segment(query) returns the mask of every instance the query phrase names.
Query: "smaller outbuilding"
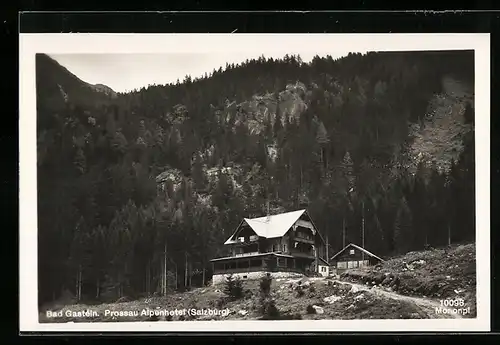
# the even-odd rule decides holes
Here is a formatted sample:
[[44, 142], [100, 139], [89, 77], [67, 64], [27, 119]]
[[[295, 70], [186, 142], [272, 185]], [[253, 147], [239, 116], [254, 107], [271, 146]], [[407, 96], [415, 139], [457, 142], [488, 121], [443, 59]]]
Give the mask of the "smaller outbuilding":
[[356, 268], [367, 266], [371, 266], [379, 263], [385, 261], [378, 256], [359, 246], [352, 243], [345, 247], [329, 259], [330, 265], [330, 270], [332, 274], [340, 274], [346, 270]]
[[327, 261], [321, 258], [319, 258], [318, 263], [318, 267], [317, 271], [320, 275], [324, 277], [328, 277], [330, 274], [330, 267]]

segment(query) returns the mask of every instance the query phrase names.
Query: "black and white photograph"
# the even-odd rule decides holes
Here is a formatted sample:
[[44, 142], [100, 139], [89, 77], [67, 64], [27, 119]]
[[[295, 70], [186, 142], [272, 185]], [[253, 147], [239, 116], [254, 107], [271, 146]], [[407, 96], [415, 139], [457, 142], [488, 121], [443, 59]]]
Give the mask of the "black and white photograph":
[[21, 70], [20, 142], [21, 258], [21, 323], [40, 330], [251, 330], [487, 330], [489, 326], [489, 200], [489, 164], [489, 35], [392, 35], [256, 35], [158, 35], [143, 38], [139, 35], [34, 35], [21, 36]]

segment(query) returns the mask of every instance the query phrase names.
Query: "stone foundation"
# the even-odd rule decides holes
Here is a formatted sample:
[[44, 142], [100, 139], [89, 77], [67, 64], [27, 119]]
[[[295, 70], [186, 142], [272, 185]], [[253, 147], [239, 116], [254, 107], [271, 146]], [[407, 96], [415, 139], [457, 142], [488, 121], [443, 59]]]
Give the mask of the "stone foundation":
[[[238, 277], [242, 280], [257, 280], [266, 275], [268, 272], [263, 271], [259, 272], [232, 273], [232, 277]], [[299, 273], [291, 272], [270, 272], [272, 279], [283, 278], [300, 278], [304, 276]], [[212, 278], [213, 285], [217, 285], [221, 284], [225, 282], [225, 277], [230, 275], [228, 274], [214, 274]]]

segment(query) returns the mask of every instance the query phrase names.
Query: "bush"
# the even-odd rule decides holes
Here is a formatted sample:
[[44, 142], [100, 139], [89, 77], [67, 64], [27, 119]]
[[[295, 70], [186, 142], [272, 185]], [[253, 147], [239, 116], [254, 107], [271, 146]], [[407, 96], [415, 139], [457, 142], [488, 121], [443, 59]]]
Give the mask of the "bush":
[[275, 304], [275, 302], [271, 295], [271, 290], [272, 278], [269, 273], [262, 277], [260, 281], [260, 312], [262, 315], [263, 319], [271, 320], [274, 319], [279, 319], [280, 313], [278, 309]]
[[272, 278], [270, 274], [268, 273], [260, 279], [260, 289], [261, 295], [265, 295], [266, 296], [270, 294], [270, 291], [272, 282]]
[[306, 310], [307, 314], [315, 314], [316, 312], [313, 306], [309, 304], [306, 308]]
[[117, 299], [115, 303], [123, 303], [132, 301], [132, 299], [126, 296], [124, 296], [120, 297], [118, 300]]
[[242, 297], [243, 297], [243, 285], [241, 279], [238, 277], [235, 278], [231, 275], [230, 275], [226, 277], [226, 279], [224, 289], [224, 293], [233, 299], [238, 299]]
[[251, 298], [253, 296], [253, 292], [250, 290], [248, 289], [244, 291], [244, 297], [247, 298]]
[[263, 298], [261, 301], [261, 310], [260, 310], [263, 317], [263, 319], [269, 320], [273, 320], [281, 318], [280, 317], [280, 313], [278, 309], [275, 304], [275, 302], [272, 298], [268, 297], [267, 298]]
[[215, 306], [215, 307], [219, 309], [223, 309], [223, 308], [227, 302], [226, 299], [227, 298], [221, 297], [219, 298], [213, 302], [212, 302]]
[[467, 124], [473, 124], [474, 122], [474, 111], [472, 108], [471, 104], [468, 102], [467, 102], [463, 116], [464, 116], [465, 122]]

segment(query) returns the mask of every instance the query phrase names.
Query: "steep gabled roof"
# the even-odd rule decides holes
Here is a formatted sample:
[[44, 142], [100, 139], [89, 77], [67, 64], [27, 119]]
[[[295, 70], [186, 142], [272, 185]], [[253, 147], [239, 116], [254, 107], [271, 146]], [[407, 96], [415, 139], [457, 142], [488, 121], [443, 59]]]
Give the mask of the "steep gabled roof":
[[243, 222], [247, 223], [251, 228], [259, 237], [268, 238], [275, 238], [284, 236], [286, 233], [299, 218], [304, 214], [305, 210], [294, 211], [280, 214], [250, 219], [246, 218], [242, 221], [236, 230], [225, 243], [226, 244], [236, 243], [232, 239], [235, 234], [237, 233]]
[[[329, 265], [329, 264], [326, 259], [322, 258], [318, 258], [320, 262], [321, 260], [324, 264]], [[320, 265], [322, 265], [321, 263]]]
[[331, 257], [330, 261], [333, 260], [347, 249], [347, 248], [352, 247], [364, 252], [370, 256], [371, 256], [381, 261], [385, 261], [383, 259], [365, 249], [359, 246], [352, 243], [350, 243], [345, 247], [333, 256]]
[[300, 217], [306, 210], [299, 210], [280, 214], [250, 219], [244, 218], [245, 222], [253, 229], [258, 236], [268, 238], [274, 238], [284, 236], [290, 228]]

